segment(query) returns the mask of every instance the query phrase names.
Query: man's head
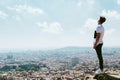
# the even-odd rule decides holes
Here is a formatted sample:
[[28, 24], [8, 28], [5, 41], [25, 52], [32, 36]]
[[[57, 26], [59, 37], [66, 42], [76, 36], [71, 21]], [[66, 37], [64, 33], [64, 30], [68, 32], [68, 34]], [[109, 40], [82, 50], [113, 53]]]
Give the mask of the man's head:
[[103, 16], [100, 16], [99, 21], [98, 19], [98, 24], [101, 24], [105, 22], [106, 20], [107, 19]]

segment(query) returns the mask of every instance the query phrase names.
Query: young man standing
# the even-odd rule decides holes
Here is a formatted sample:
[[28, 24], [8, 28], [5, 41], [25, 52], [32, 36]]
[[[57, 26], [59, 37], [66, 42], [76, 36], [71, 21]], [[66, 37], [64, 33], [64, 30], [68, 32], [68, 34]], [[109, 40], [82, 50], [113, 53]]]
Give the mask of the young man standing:
[[103, 40], [104, 32], [104, 28], [102, 24], [106, 21], [106, 18], [102, 16], [101, 15], [98, 21], [98, 25], [96, 30], [94, 34], [95, 42], [93, 46], [93, 47], [96, 51], [99, 62], [99, 68], [101, 69], [99, 69], [94, 73], [99, 74], [103, 72], [103, 61], [102, 52]]

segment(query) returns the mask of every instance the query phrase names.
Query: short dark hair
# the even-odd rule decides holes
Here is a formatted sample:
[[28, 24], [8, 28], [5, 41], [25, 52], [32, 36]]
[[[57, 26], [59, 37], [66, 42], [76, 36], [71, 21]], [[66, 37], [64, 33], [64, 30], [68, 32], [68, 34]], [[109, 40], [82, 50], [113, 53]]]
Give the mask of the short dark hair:
[[100, 16], [99, 20], [101, 24], [105, 22], [106, 20], [107, 19], [103, 16]]

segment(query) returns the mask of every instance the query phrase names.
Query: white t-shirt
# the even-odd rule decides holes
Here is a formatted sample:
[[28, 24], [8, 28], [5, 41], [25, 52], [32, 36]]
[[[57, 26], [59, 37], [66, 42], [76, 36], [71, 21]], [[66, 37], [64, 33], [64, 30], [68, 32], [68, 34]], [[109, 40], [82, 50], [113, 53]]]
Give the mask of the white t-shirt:
[[98, 25], [97, 29], [96, 27], [96, 32], [101, 34], [98, 42], [97, 45], [103, 43], [104, 30], [104, 27], [102, 25]]

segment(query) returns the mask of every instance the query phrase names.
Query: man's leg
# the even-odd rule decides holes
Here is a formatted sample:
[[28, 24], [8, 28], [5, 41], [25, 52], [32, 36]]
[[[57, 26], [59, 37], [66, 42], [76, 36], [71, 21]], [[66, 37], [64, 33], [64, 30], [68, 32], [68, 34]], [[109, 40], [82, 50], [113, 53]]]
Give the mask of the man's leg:
[[102, 50], [102, 45], [104, 44], [100, 44], [98, 45], [97, 45], [95, 49], [96, 51], [99, 62], [99, 67], [101, 70], [102, 72], [103, 70], [103, 63]]

